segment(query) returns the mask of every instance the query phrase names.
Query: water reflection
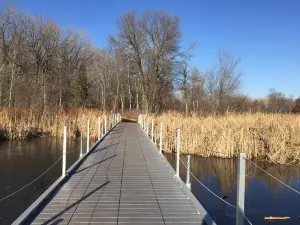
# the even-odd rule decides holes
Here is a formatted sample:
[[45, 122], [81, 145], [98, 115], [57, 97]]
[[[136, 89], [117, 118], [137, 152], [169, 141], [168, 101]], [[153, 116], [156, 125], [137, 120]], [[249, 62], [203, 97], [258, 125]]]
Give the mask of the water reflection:
[[[32, 140], [9, 141], [0, 142], [0, 199], [5, 196], [20, 188], [41, 174], [53, 164], [62, 154], [62, 139], [58, 138], [47, 138], [49, 137]], [[25, 189], [23, 191], [0, 203], [0, 224], [10, 224], [33, 202], [61, 175], [61, 161], [56, 166], [51, 169], [46, 175]], [[73, 164], [78, 158], [79, 154], [80, 140], [68, 140], [67, 147], [68, 154], [67, 157], [67, 167]]]
[[[285, 225], [300, 224], [300, 203], [299, 205], [300, 196], [282, 185], [248, 162], [246, 164], [246, 185], [245, 210], [252, 224], [269, 224], [271, 223], [263, 220], [265, 216], [289, 216], [292, 218], [288, 221], [278, 221]], [[227, 201], [235, 205], [236, 199], [236, 159], [209, 158], [191, 157], [191, 172], [200, 180], [214, 192]], [[235, 224], [235, 210], [218, 199], [213, 196], [191, 177], [192, 185], [192, 191], [216, 222], [219, 225], [226, 225]], [[300, 190], [299, 186], [300, 182], [300, 170], [299, 166], [276, 165], [263, 162], [255, 162], [261, 167], [273, 175], [291, 186], [297, 190]], [[167, 154], [165, 156], [175, 169], [176, 160], [175, 155]], [[186, 180], [186, 171], [182, 164], [180, 170], [181, 179]], [[182, 160], [186, 163], [186, 157], [182, 155]]]
[[[0, 142], [0, 198], [1, 198], [21, 187], [42, 173], [62, 155], [62, 139], [50, 138], [40, 138], [42, 139], [19, 141]], [[300, 200], [299, 195], [294, 193], [247, 162], [246, 173], [247, 173], [246, 182], [246, 197], [245, 202], [246, 214], [249, 218], [252, 224], [271, 224], [263, 220], [265, 216], [290, 216], [292, 220], [275, 222], [284, 225], [293, 225], [300, 224]], [[214, 192], [235, 206], [236, 198], [236, 159], [231, 159], [191, 157], [191, 171], [206, 185]], [[5, 201], [0, 203], [0, 224], [10, 224], [16, 218], [41, 194], [61, 175], [61, 164], [59, 163], [46, 175], [29, 187], [20, 193]], [[235, 210], [211, 195], [197, 182], [191, 177], [192, 189], [193, 193], [200, 201], [218, 225], [228, 225], [235, 224]], [[300, 178], [300, 171], [298, 166], [287, 166], [270, 164], [262, 162], [257, 163], [271, 174], [299, 190]], [[68, 140], [68, 151], [76, 150], [68, 154], [67, 159], [67, 165], [69, 166], [77, 160], [79, 155], [79, 140]], [[174, 167], [176, 161], [174, 155], [169, 154], [165, 155]], [[186, 172], [181, 164], [180, 176], [185, 182], [186, 176]], [[183, 161], [186, 162], [186, 157], [182, 156]]]

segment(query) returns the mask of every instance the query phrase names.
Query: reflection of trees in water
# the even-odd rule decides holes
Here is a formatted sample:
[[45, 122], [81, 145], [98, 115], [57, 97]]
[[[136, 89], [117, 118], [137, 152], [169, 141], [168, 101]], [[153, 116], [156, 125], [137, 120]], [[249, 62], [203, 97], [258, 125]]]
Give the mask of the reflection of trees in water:
[[[216, 177], [220, 185], [220, 189], [224, 194], [229, 195], [236, 186], [236, 165], [237, 167], [236, 159], [226, 159], [213, 157], [207, 158], [192, 156], [191, 159], [191, 170], [195, 176], [203, 180], [208, 176], [212, 177]], [[259, 166], [277, 178], [289, 185], [291, 185], [293, 180], [300, 180], [300, 173], [299, 166], [295, 166], [281, 165], [271, 164], [267, 162], [254, 162]], [[246, 177], [247, 187], [252, 177], [263, 182], [273, 191], [276, 192], [284, 186], [277, 181], [266, 174], [260, 170], [250, 163], [246, 161], [246, 169], [247, 179]], [[176, 159], [175, 155], [166, 154], [166, 156], [170, 162], [175, 163]], [[183, 161], [186, 162], [186, 157], [182, 156]], [[185, 171], [183, 171], [183, 177], [185, 180]], [[186, 168], [181, 167], [182, 171]]]

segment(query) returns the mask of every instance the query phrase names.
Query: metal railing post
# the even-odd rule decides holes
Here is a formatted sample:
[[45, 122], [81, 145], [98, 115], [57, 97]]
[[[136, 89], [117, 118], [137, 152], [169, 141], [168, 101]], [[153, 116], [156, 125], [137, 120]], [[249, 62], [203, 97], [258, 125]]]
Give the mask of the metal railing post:
[[108, 118], [108, 122], [109, 126], [108, 124], [108, 128], [109, 130], [112, 126], [112, 116], [113, 115], [109, 114]]
[[151, 133], [152, 131], [151, 136], [152, 142], [154, 142], [154, 121], [152, 118], [152, 122]]
[[112, 114], [111, 119], [111, 127], [115, 126], [114, 125], [114, 114]]
[[146, 121], [146, 133], [148, 137], [149, 131], [149, 118], [147, 118]]
[[245, 190], [245, 168], [246, 170], [245, 161], [246, 154], [244, 153], [239, 153], [237, 157], [238, 162], [237, 167], [237, 204], [236, 202], [237, 207], [236, 214], [236, 225], [243, 225], [244, 223], [244, 210]]
[[62, 177], [65, 177], [66, 173], [66, 153], [67, 149], [66, 151], [67, 145], [67, 130], [66, 126], [64, 126], [63, 141], [63, 152], [62, 167]]
[[88, 120], [87, 125], [87, 148], [86, 152], [90, 151], [89, 150], [89, 145], [90, 139], [89, 141], [90, 137], [90, 120]]
[[176, 151], [177, 155], [176, 162], [176, 175], [179, 179], [179, 172], [180, 166], [179, 168], [180, 162], [180, 129], [177, 129], [177, 142], [176, 140], [177, 146]]
[[83, 134], [81, 131], [80, 142], [80, 159], [82, 157], [83, 153]]
[[187, 155], [187, 169], [186, 182], [186, 186], [190, 189], [191, 189], [190, 174], [190, 160], [191, 156], [189, 155]]
[[103, 134], [106, 134], [107, 130], [107, 116], [105, 116], [104, 123], [104, 128], [105, 128], [104, 132], [106, 132]]
[[101, 136], [101, 121], [99, 116], [98, 121], [98, 142], [100, 140]]
[[105, 133], [104, 132], [104, 123], [105, 123], [103, 118], [102, 123], [102, 137], [103, 137]]
[[156, 130], [156, 126], [154, 126], [154, 143], [156, 147], [157, 141], [157, 137]]
[[160, 122], [160, 152], [162, 155], [162, 149], [163, 141], [163, 137], [162, 133], [163, 129], [163, 122]]

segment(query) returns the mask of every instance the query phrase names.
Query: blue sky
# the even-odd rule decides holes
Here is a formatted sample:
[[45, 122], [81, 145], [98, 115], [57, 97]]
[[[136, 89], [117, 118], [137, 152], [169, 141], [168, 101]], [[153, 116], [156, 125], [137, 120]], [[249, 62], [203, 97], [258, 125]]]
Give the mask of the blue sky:
[[159, 10], [164, 10], [179, 17], [183, 34], [183, 46], [187, 46], [191, 42], [195, 43], [196, 47], [193, 51], [193, 58], [190, 65], [196, 66], [201, 70], [206, 70], [214, 65], [217, 52], [221, 49], [230, 51], [235, 56], [241, 58], [240, 70], [243, 74], [243, 93], [255, 98], [264, 97], [271, 87], [297, 98], [300, 94], [300, 1], [296, 0], [243, 0], [230, 1], [198, 0], [153, 0], [149, 1], [109, 0], [28, 0], [15, 0], [14, 5], [28, 13], [40, 15], [53, 19], [61, 26], [85, 31], [92, 43], [98, 47], [105, 47], [107, 34], [116, 34], [116, 21], [123, 12], [134, 10], [139, 14], [148, 9]]

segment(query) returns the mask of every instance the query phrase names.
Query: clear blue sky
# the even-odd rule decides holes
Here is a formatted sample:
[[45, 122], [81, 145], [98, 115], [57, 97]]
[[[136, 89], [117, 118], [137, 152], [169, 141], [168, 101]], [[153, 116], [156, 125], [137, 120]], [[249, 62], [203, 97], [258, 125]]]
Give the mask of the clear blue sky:
[[181, 27], [184, 35], [182, 44], [186, 46], [190, 41], [197, 44], [191, 64], [202, 70], [212, 67], [215, 61], [217, 52], [221, 49], [228, 50], [234, 55], [242, 58], [240, 68], [243, 74], [243, 93], [253, 97], [264, 97], [268, 92], [269, 88], [274, 88], [287, 94], [296, 97], [300, 96], [300, 0], [294, 0], [238, 0], [234, 1], [192, 0], [151, 0], [147, 1], [141, 0], [132, 1], [126, 0], [48, 0], [15, 0], [14, 4], [28, 13], [41, 15], [54, 20], [63, 27], [71, 26], [75, 29], [84, 30], [94, 45], [98, 47], [105, 47], [107, 35], [116, 33], [116, 21], [122, 13], [133, 9], [139, 14], [148, 9], [155, 9], [164, 10], [179, 17], [181, 21]]

